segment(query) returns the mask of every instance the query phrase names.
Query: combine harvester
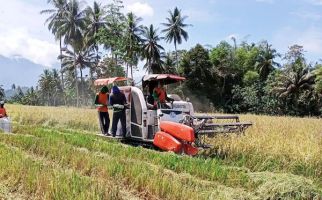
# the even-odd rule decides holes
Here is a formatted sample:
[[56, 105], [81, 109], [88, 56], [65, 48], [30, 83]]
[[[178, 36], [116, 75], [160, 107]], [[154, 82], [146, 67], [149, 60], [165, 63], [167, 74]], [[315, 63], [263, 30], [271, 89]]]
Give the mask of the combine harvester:
[[[126, 111], [126, 137], [121, 140], [127, 143], [132, 143], [153, 146], [165, 151], [171, 151], [177, 153], [184, 153], [190, 155], [196, 155], [199, 148], [206, 148], [210, 146], [206, 144], [206, 138], [216, 136], [214, 135], [225, 133], [235, 133], [240, 134], [245, 132], [243, 131], [253, 124], [249, 122], [239, 122], [239, 117], [235, 115], [231, 116], [223, 115], [203, 116], [199, 115], [195, 115], [193, 106], [191, 102], [181, 100], [177, 95], [168, 95], [173, 97], [174, 101], [168, 104], [169, 109], [155, 108], [148, 102], [154, 87], [161, 81], [165, 85], [176, 83], [185, 80], [184, 77], [168, 74], [153, 74], [149, 75], [145, 75], [142, 79], [143, 92], [140, 88], [133, 86], [119, 86], [120, 90], [125, 94], [129, 107]], [[113, 78], [99, 79], [94, 82], [96, 86], [108, 85], [126, 81], [127, 79], [123, 77], [115, 77]], [[120, 123], [119, 122], [117, 134], [121, 132]], [[222, 120], [226, 121], [229, 120], [233, 122], [218, 123]]]

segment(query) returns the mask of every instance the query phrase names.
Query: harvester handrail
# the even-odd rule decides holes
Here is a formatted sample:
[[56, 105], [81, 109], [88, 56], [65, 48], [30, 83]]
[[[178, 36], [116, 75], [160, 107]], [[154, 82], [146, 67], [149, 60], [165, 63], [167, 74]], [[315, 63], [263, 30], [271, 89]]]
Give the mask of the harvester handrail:
[[194, 117], [192, 118], [199, 119], [234, 119], [238, 120], [239, 118], [239, 116], [235, 115], [209, 115], [211, 116], [204, 115], [206, 116], [200, 115], [191, 116]]
[[253, 124], [250, 122], [234, 122], [230, 123], [207, 123], [207, 126], [250, 126]]

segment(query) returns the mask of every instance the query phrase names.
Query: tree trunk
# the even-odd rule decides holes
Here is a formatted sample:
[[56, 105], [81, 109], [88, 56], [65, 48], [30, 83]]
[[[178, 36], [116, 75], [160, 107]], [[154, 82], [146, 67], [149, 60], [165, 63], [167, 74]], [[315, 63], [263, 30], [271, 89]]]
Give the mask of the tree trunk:
[[224, 76], [223, 79], [223, 85], [221, 91], [221, 99], [222, 103], [224, 103], [224, 99], [223, 95], [225, 91], [226, 80], [226, 76]]
[[133, 68], [132, 63], [130, 65], [131, 75], [132, 81], [133, 79]]
[[130, 63], [131, 77], [133, 79], [132, 64], [132, 58], [133, 60], [132, 52], [133, 54], [132, 49], [132, 39], [130, 35], [130, 50], [129, 48], [130, 52]]
[[178, 59], [177, 46], [176, 42], [174, 42], [175, 47], [176, 61], [176, 67], [178, 70]]
[[50, 106], [50, 94], [48, 89], [47, 96], [47, 106]]
[[92, 84], [93, 80], [93, 78], [95, 71], [97, 71], [99, 63], [99, 55], [98, 46], [96, 45], [95, 49], [96, 47], [96, 61], [95, 70], [94, 68], [90, 74], [90, 79], [91, 79], [90, 83]]
[[84, 91], [83, 76], [82, 70], [80, 67], [79, 71], [80, 69], [80, 79], [81, 85], [80, 89], [81, 93], [81, 101], [82, 99], [81, 104], [83, 102], [84, 98]]
[[61, 35], [59, 39], [60, 39], [59, 43], [60, 41], [60, 56], [61, 68], [60, 73], [61, 71], [61, 84], [63, 96], [65, 106], [66, 104], [67, 106], [67, 101], [66, 96], [64, 90], [65, 89], [64, 86], [64, 76], [63, 69], [62, 58], [63, 60], [62, 55], [62, 38]]
[[61, 78], [62, 90], [64, 90], [64, 83], [63, 72], [62, 57], [62, 38], [60, 35], [60, 55], [61, 69]]
[[76, 58], [74, 54], [74, 66], [75, 78], [75, 82], [76, 96], [76, 106], [79, 107], [79, 95], [78, 86], [77, 73], [77, 69], [75, 64], [76, 62]]
[[128, 69], [129, 67], [127, 62], [126, 67], [126, 77], [128, 77]]

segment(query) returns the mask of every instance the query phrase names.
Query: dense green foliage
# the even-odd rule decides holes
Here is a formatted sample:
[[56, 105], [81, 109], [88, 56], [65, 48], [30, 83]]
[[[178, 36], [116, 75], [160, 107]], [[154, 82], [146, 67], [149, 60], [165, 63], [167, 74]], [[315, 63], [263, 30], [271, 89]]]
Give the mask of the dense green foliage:
[[[321, 91], [321, 65], [317, 64], [313, 66], [307, 62], [303, 54], [303, 47], [298, 45], [293, 45], [282, 59], [285, 64], [280, 64], [275, 61], [280, 55], [265, 41], [258, 44], [249, 44], [245, 42], [235, 47], [224, 41], [209, 51], [200, 45], [194, 47], [184, 55], [178, 71], [188, 79], [182, 87], [187, 97], [192, 94], [198, 95], [200, 102], [205, 96], [214, 105], [217, 110], [228, 112], [244, 112], [261, 113], [285, 115], [321, 115], [322, 98]], [[210, 106], [206, 106], [206, 111]]]

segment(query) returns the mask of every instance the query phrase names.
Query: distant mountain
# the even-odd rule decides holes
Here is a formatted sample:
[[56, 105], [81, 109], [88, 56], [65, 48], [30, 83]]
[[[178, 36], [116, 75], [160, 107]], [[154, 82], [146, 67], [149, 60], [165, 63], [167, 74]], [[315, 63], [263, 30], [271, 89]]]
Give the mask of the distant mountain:
[[[5, 98], [8, 100], [12, 98], [10, 97], [13, 97], [17, 92], [17, 88], [16, 90], [10, 89], [6, 90], [5, 91]], [[26, 93], [29, 88], [27, 87], [21, 87], [22, 92], [25, 93]]]
[[36, 64], [31, 61], [24, 58], [18, 57], [9, 58], [4, 56], [0, 55], [0, 85], [3, 85], [3, 88], [8, 89], [10, 89], [12, 84], [14, 84], [17, 86], [25, 86], [27, 87], [36, 86], [40, 75], [43, 71], [44, 67], [38, 64]]

